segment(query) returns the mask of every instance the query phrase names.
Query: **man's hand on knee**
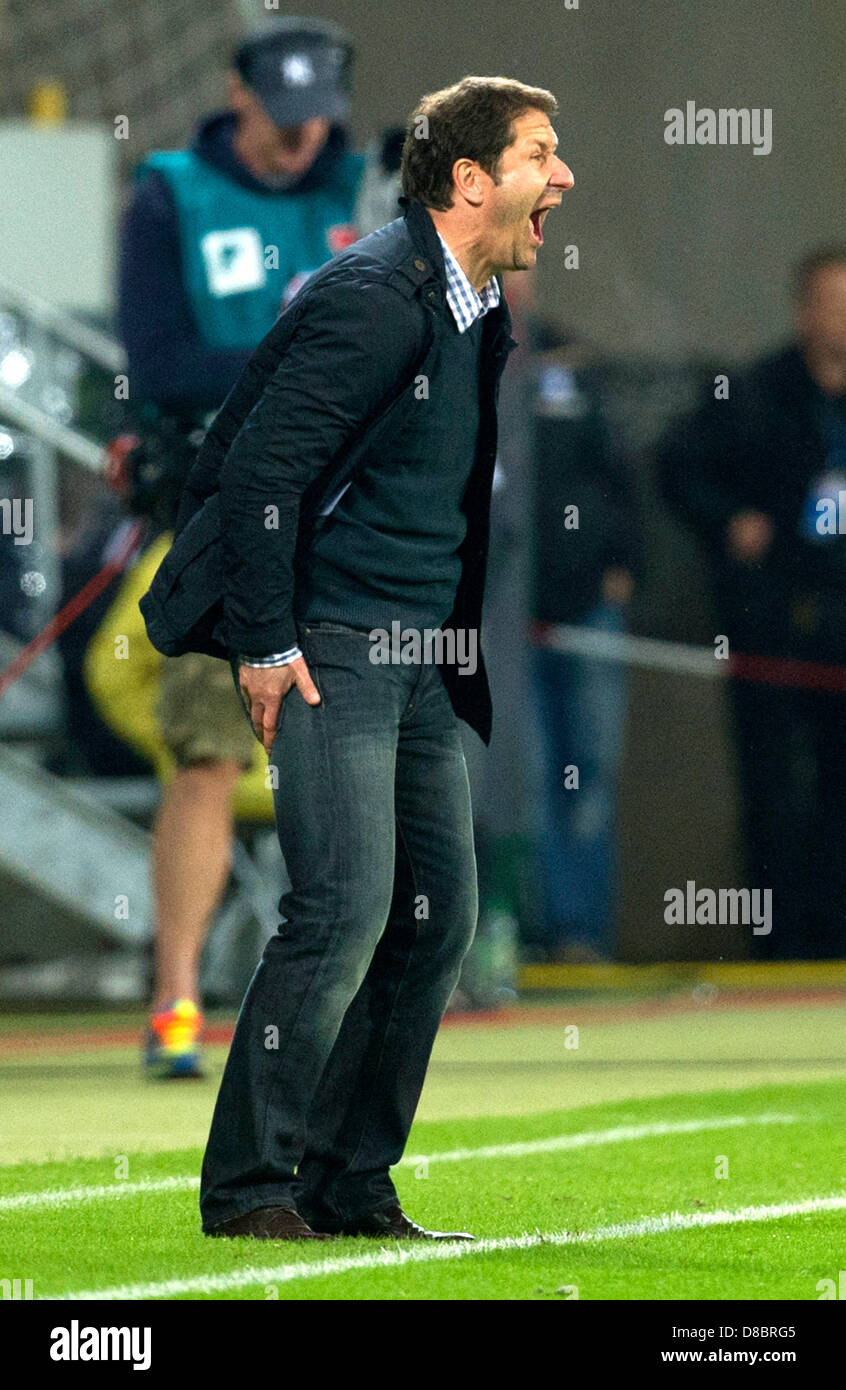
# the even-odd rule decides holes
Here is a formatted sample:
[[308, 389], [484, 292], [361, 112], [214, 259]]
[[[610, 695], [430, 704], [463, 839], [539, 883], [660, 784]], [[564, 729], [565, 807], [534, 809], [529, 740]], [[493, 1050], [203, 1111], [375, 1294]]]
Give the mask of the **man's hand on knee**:
[[270, 757], [282, 702], [295, 685], [303, 698], [311, 705], [320, 704], [320, 695], [310, 676], [304, 657], [299, 657], [283, 666], [271, 667], [253, 667], [243, 664], [239, 665], [239, 685], [249, 712], [253, 727]]

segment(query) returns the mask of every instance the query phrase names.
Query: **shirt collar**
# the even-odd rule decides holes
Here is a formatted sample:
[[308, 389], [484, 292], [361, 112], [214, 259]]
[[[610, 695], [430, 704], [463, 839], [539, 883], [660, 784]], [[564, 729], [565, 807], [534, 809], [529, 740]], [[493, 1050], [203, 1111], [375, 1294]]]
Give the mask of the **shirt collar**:
[[463, 333], [481, 316], [500, 303], [500, 288], [496, 277], [492, 276], [478, 293], [472, 284], [439, 231], [438, 236], [443, 250], [447, 282], [447, 301], [456, 322], [459, 332]]

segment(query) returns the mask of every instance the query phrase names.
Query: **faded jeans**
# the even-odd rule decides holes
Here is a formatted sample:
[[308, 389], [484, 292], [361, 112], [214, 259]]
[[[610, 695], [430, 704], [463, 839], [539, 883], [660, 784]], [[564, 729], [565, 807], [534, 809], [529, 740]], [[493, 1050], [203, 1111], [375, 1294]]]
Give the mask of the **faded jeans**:
[[284, 698], [270, 762], [279, 772], [274, 798], [278, 834], [291, 886], [280, 900], [281, 926], [268, 943], [243, 1001], [215, 1109], [203, 1165], [200, 1202], [204, 1230], [264, 1205], [293, 1206], [312, 1221], [347, 1222], [398, 1200], [389, 1170], [403, 1155], [437, 1030], [476, 927], [478, 899], [469, 787], [457, 717], [436, 664], [372, 664], [367, 632], [335, 624], [300, 626], [299, 642], [322, 703], [309, 707], [295, 687]]

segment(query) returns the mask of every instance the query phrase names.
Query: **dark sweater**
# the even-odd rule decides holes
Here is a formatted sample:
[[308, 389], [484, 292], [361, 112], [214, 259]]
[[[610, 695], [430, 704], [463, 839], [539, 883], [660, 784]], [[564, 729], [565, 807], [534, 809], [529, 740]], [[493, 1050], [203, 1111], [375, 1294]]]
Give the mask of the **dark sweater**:
[[[197, 650], [224, 657], [233, 652], [254, 656], [287, 651], [299, 639], [294, 618], [296, 552], [305, 557], [311, 549], [317, 515], [356, 472], [363, 455], [375, 456], [419, 403], [416, 379], [435, 372], [442, 341], [455, 335], [455, 322], [447, 303], [443, 253], [430, 215], [418, 201], [402, 196], [403, 216], [363, 239], [316, 272], [262, 341], [209, 429], [183, 492], [174, 543], [141, 607], [153, 642], [168, 655]], [[462, 505], [468, 528], [459, 549], [461, 571], [450, 621], [457, 629], [480, 629], [487, 560], [491, 486], [497, 444], [496, 415], [500, 376], [511, 348], [510, 315], [504, 301], [483, 316], [479, 374], [480, 407], [475, 458]], [[456, 714], [490, 742], [492, 709], [482, 649], [474, 673], [438, 663]], [[460, 434], [465, 422], [450, 410], [437, 426], [450, 439]]]
[[428, 397], [410, 402], [395, 432], [362, 460], [356, 479], [319, 527], [297, 582], [295, 611], [304, 622], [330, 620], [367, 628], [389, 628], [393, 621], [420, 628], [441, 626], [451, 613], [461, 571], [460, 546], [466, 534], [467, 518], [461, 506], [476, 453], [479, 424], [479, 376], [483, 321], [480, 317], [464, 334], [454, 324], [441, 336], [438, 353], [428, 378]]

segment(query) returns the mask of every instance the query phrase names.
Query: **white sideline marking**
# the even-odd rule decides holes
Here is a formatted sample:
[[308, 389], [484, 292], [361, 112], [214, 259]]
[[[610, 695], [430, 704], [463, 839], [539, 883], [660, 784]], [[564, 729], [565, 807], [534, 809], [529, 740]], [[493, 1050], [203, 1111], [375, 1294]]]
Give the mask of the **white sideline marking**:
[[423, 1162], [451, 1162], [478, 1159], [525, 1156], [537, 1153], [559, 1151], [668, 1135], [699, 1132], [714, 1129], [746, 1127], [750, 1125], [792, 1124], [797, 1122], [797, 1116], [772, 1113], [749, 1117], [741, 1116], [671, 1122], [659, 1122], [638, 1126], [622, 1126], [600, 1131], [590, 1131], [544, 1139], [470, 1149], [461, 1149], [424, 1156], [404, 1156], [398, 1166], [417, 1166]]
[[134, 1182], [125, 1181], [112, 1184], [50, 1189], [32, 1193], [23, 1193], [0, 1198], [0, 1211], [60, 1207], [77, 1203], [132, 1196], [140, 1194], [187, 1191], [199, 1187], [199, 1176], [173, 1176], [162, 1179], [147, 1179]]
[[[798, 1116], [773, 1113], [756, 1116], [732, 1116], [618, 1127], [515, 1143], [449, 1151], [427, 1155], [405, 1156], [397, 1167], [417, 1167], [422, 1163], [451, 1162], [521, 1156], [677, 1134], [756, 1125], [790, 1124], [798, 1122]], [[166, 1192], [190, 1191], [199, 1187], [199, 1178], [195, 1176], [173, 1176], [162, 1179], [151, 1179], [103, 1185], [50, 1189], [39, 1192], [18, 1194], [0, 1198], [0, 1211], [59, 1207], [75, 1203]]]
[[408, 1246], [394, 1250], [382, 1248], [376, 1253], [297, 1264], [243, 1267], [229, 1273], [190, 1276], [162, 1281], [63, 1294], [44, 1301], [143, 1300], [173, 1298], [186, 1293], [222, 1293], [263, 1284], [277, 1284], [341, 1274], [355, 1270], [385, 1268], [455, 1259], [502, 1251], [522, 1251], [546, 1245], [559, 1246], [578, 1245], [706, 1227], [768, 1221], [793, 1216], [846, 1209], [846, 1193], [788, 1203], [748, 1206], [737, 1210], [688, 1213], [674, 1212], [577, 1232], [561, 1231], [482, 1240], [470, 1244], [455, 1242], [438, 1245]]

